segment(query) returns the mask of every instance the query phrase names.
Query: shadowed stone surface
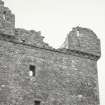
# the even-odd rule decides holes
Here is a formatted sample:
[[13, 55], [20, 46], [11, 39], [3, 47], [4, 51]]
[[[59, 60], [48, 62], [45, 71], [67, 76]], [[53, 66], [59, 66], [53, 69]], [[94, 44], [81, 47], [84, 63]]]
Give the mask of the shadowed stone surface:
[[[42, 41], [44, 37], [42, 37], [40, 32], [37, 32], [33, 30], [28, 30], [17, 28], [14, 27], [14, 18], [11, 22], [10, 28], [9, 26], [7, 31], [4, 26], [4, 32], [0, 32], [0, 105], [36, 105], [34, 101], [40, 101], [42, 105], [99, 105], [98, 81], [97, 68], [97, 61], [100, 57], [100, 45], [99, 40], [95, 34], [94, 32], [89, 29], [80, 27], [76, 27], [68, 34], [66, 39], [62, 47], [63, 48], [55, 49], [51, 47], [46, 43]], [[31, 76], [29, 75], [30, 69], [30, 65], [34, 65], [35, 67], [35, 76]], [[0, 1], [0, 5], [3, 9], [4, 10], [5, 9], [4, 4], [1, 0]], [[0, 28], [1, 31], [3, 29], [1, 28]]]

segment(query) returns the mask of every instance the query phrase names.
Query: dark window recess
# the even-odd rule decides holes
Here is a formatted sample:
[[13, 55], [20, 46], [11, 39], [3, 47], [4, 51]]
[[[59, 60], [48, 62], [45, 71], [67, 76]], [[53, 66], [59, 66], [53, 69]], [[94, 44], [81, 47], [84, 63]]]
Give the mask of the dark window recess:
[[23, 38], [22, 40], [23, 44], [25, 41]]
[[3, 18], [5, 21], [6, 17], [6, 11], [4, 11], [3, 14]]
[[30, 65], [29, 68], [30, 72], [29, 70], [29, 75], [31, 76], [35, 76], [35, 71], [36, 67], [34, 65]]
[[34, 100], [34, 105], [40, 105], [41, 101], [37, 100], [35, 102]]
[[6, 15], [6, 11], [5, 11], [2, 13]]

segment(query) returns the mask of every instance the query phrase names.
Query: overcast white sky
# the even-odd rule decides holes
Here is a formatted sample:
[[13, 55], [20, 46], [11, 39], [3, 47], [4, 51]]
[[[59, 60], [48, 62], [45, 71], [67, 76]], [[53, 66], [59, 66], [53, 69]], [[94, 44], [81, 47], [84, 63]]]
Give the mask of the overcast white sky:
[[79, 25], [83, 27], [87, 27], [92, 29], [97, 35], [101, 40], [102, 56], [100, 60], [98, 62], [99, 82], [101, 103], [100, 105], [105, 105], [105, 72], [104, 68], [105, 62], [105, 21], [105, 0], [4, 0], [5, 2], [5, 6], [8, 6], [16, 16], [16, 27], [29, 29], [40, 30], [41, 30], [43, 36], [45, 36], [45, 41], [49, 43], [52, 46], [56, 48], [60, 46], [63, 42], [68, 32], [71, 31], [72, 27], [78, 26]]

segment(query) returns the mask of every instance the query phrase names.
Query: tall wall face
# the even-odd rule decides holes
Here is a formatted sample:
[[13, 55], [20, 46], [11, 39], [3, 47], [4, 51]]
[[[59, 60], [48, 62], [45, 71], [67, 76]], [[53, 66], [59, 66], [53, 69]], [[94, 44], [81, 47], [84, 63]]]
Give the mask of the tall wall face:
[[[14, 105], [35, 105], [35, 100], [37, 100], [41, 101], [41, 105], [51, 105], [49, 104], [56, 105], [99, 105], [98, 90], [97, 76], [97, 72], [96, 61], [94, 60], [86, 59], [88, 58], [74, 56], [73, 54], [69, 55], [62, 52], [47, 50], [34, 47], [25, 45], [19, 44], [3, 41], [1, 39], [0, 44], [0, 104], [7, 105], [9, 104]], [[34, 65], [36, 67], [35, 72], [35, 76], [30, 76], [29, 73], [30, 69], [30, 65]]]
[[[43, 42], [43, 37], [40, 33], [33, 30], [26, 30], [18, 28], [15, 28], [15, 22], [14, 16], [8, 8], [4, 6], [4, 2], [0, 1], [0, 105], [99, 105], [98, 81], [97, 72], [97, 61], [100, 56], [100, 46], [98, 38], [91, 33], [88, 29], [81, 28], [79, 27], [73, 30], [70, 34], [66, 39], [63, 48], [59, 49], [55, 49], [49, 46], [47, 43]], [[79, 31], [79, 35], [77, 38], [77, 31]]]

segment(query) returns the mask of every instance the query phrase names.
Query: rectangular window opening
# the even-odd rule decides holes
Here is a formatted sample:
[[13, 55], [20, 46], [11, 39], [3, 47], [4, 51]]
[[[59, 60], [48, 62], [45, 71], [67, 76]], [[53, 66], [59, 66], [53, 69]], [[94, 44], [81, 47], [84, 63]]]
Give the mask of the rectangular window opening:
[[29, 70], [29, 75], [31, 76], [35, 76], [35, 69], [36, 69], [35, 65], [30, 65], [29, 68], [30, 72]]

